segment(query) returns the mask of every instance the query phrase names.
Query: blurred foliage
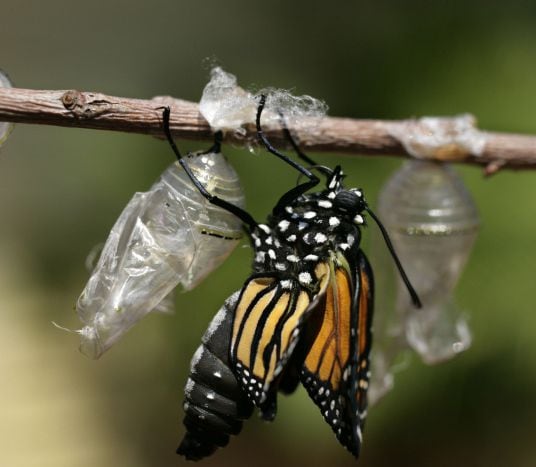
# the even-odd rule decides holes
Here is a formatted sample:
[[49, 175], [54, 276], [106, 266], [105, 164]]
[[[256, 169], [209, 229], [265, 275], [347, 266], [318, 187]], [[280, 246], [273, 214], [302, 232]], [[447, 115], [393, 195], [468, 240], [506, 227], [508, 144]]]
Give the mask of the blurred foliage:
[[[392, 118], [472, 112], [484, 129], [536, 133], [536, 95], [534, 91], [536, 32], [536, 4], [528, 1], [460, 1], [292, 2], [142, 1], [89, 2], [0, 0], [0, 67], [9, 73], [16, 86], [40, 89], [81, 89], [142, 98], [166, 94], [197, 101], [208, 76], [204, 57], [214, 57], [244, 85], [286, 87], [327, 100], [331, 115], [371, 118]], [[97, 363], [76, 352], [77, 338], [52, 327], [51, 320], [74, 329], [79, 325], [71, 308], [88, 277], [83, 264], [91, 247], [102, 241], [133, 192], [146, 189], [173, 157], [162, 141], [135, 135], [19, 124], [0, 152], [0, 401], [0, 466], [134, 466], [177, 465], [174, 449], [182, 433], [182, 391], [190, 359], [210, 318], [230, 293], [240, 287], [249, 270], [250, 249], [242, 248], [196, 290], [178, 297], [176, 316], [149, 316]], [[395, 390], [370, 412], [360, 465], [414, 466], [533, 466], [536, 460], [533, 436], [536, 429], [536, 316], [534, 312], [535, 218], [536, 183], [533, 172], [505, 172], [485, 180], [477, 167], [458, 168], [480, 208], [483, 226], [475, 251], [458, 288], [458, 302], [470, 313], [474, 347], [452, 362], [428, 368], [416, 361], [397, 376]], [[340, 447], [303, 390], [281, 401], [278, 419], [270, 426], [253, 419], [230, 445], [203, 464], [207, 465], [355, 465], [354, 460]], [[225, 149], [243, 179], [251, 211], [262, 219], [280, 194], [296, 181], [295, 173], [271, 158], [234, 148]], [[328, 164], [343, 163], [351, 183], [363, 187], [373, 205], [382, 182], [400, 161], [386, 158], [354, 158], [324, 155], [317, 158]], [[185, 141], [184, 150], [197, 147]]]

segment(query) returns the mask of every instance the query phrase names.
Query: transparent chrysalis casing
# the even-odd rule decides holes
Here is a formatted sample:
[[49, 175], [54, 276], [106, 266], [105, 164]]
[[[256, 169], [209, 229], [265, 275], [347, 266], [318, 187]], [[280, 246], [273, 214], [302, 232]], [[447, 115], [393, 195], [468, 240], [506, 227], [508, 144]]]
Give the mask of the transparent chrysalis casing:
[[[0, 122], [0, 146], [2, 145], [9, 135], [13, 128], [13, 124], [9, 122]], [[0, 87], [11, 88], [12, 84], [7, 75], [0, 70]]]
[[[149, 191], [135, 194], [123, 211], [113, 227], [91, 276], [76, 305], [76, 310], [84, 326], [79, 332], [81, 336], [80, 351], [93, 358], [97, 358], [117, 341], [128, 329], [149, 312], [153, 311], [179, 283], [184, 290], [192, 289], [224, 261], [237, 244], [242, 235], [242, 223], [236, 216], [211, 204], [200, 194], [179, 164], [175, 162], [167, 168]], [[209, 192], [236, 205], [243, 207], [245, 202], [237, 174], [221, 153], [200, 153], [189, 155], [186, 159], [194, 174]]]
[[447, 165], [424, 161], [413, 160], [406, 163], [388, 180], [381, 192], [378, 205], [378, 214], [388, 230], [396, 251], [413, 285], [421, 298], [423, 306], [420, 310], [412, 305], [406, 288], [395, 271], [392, 262], [379, 240], [376, 248], [378, 267], [374, 270], [383, 287], [392, 292], [378, 294], [377, 310], [375, 326], [375, 349], [378, 371], [374, 376], [373, 388], [379, 395], [389, 389], [393, 382], [391, 367], [397, 354], [405, 348], [411, 348], [419, 354], [424, 362], [431, 364], [448, 359], [467, 348], [471, 341], [471, 335], [465, 318], [453, 302], [453, 292], [471, 251], [478, 232], [479, 218], [476, 206], [459, 176]]

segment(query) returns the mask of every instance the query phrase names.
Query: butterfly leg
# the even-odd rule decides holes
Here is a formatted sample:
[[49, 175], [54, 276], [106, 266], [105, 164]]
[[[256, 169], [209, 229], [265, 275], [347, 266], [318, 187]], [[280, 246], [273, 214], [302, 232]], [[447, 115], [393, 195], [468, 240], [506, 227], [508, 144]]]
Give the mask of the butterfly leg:
[[[171, 109], [165, 106], [163, 114], [163, 128], [167, 139], [173, 151], [179, 162], [192, 182], [199, 191], [209, 202], [230, 212], [235, 215], [247, 225], [251, 231], [257, 227], [257, 223], [248, 212], [210, 193], [197, 178], [184, 159], [177, 147], [172, 137], [170, 129], [170, 117]], [[216, 140], [216, 145], [218, 145], [218, 141]]]

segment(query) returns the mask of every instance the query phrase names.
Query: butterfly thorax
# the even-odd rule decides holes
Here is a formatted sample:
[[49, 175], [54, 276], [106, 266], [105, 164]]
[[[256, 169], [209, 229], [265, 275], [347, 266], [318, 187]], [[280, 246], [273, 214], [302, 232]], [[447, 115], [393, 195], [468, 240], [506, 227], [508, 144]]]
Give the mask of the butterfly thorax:
[[317, 287], [314, 271], [319, 262], [324, 261], [336, 252], [347, 254], [359, 248], [360, 238], [360, 226], [365, 222], [361, 214], [365, 205], [360, 189], [345, 190], [338, 186], [319, 192], [300, 196], [282, 210], [271, 215], [265, 224], [260, 224], [251, 235], [255, 252], [254, 273], [271, 273], [282, 279], [286, 277], [296, 279], [304, 286], [313, 290]]

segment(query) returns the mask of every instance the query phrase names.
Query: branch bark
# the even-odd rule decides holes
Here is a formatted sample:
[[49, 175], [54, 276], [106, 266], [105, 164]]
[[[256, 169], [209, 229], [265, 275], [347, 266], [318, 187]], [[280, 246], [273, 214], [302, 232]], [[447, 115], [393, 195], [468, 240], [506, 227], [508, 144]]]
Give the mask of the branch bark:
[[[0, 88], [0, 121], [108, 130], [145, 134], [163, 137], [162, 126], [162, 106], [171, 106], [171, 131], [176, 138], [199, 140], [211, 140], [212, 132], [207, 122], [199, 112], [197, 104], [167, 96], [160, 96], [147, 100], [117, 97], [98, 93], [69, 90], [34, 90], [11, 88]], [[295, 132], [303, 150], [354, 154], [410, 156], [400, 138], [394, 137], [408, 131], [408, 124], [416, 125], [414, 120], [362, 120], [332, 117], [326, 117], [311, 130], [302, 125]], [[512, 168], [521, 169], [536, 168], [536, 136], [479, 131], [479, 135], [484, 138], [485, 144], [479, 154], [458, 147], [442, 149], [428, 156], [429, 159], [477, 164], [484, 166], [486, 174], [491, 174], [502, 168]], [[236, 144], [254, 144], [256, 140], [254, 125], [250, 125], [243, 136], [229, 132], [224, 140]], [[282, 132], [278, 129], [268, 130], [267, 135], [276, 145], [285, 146], [285, 141]], [[443, 119], [448, 124], [456, 119]]]

